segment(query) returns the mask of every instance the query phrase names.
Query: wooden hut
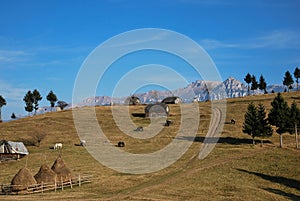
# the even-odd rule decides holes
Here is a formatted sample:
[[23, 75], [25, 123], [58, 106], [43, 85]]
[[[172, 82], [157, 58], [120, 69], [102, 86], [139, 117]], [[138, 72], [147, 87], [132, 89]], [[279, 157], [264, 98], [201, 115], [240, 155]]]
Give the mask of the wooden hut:
[[125, 104], [128, 105], [137, 105], [141, 104], [141, 102], [139, 98], [135, 96], [130, 96], [132, 97], [128, 97], [125, 101]]
[[18, 159], [23, 157], [29, 154], [28, 150], [22, 142], [15, 142], [3, 140], [1, 140], [0, 143], [0, 160], [2, 161], [7, 160]]
[[168, 105], [164, 103], [158, 103], [154, 104], [148, 104], [145, 108], [145, 117], [165, 117], [169, 115], [169, 112], [170, 110]]
[[161, 102], [167, 104], [177, 104], [182, 103], [182, 101], [180, 97], [174, 96], [170, 96], [172, 97], [167, 97], [162, 100]]

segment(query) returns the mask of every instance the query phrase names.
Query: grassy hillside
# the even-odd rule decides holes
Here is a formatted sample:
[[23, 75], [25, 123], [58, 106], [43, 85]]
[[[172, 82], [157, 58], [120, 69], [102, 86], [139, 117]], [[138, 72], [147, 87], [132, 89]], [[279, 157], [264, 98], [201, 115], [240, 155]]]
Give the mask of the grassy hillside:
[[[43, 163], [51, 165], [60, 153], [50, 148], [57, 142], [63, 142], [62, 157], [74, 173], [92, 174], [94, 177], [91, 184], [62, 191], [31, 195], [7, 196], [1, 196], [0, 200], [31, 200], [35, 199], [52, 200], [58, 199], [71, 200], [186, 200], [300, 200], [300, 150], [295, 150], [294, 135], [284, 134], [284, 148], [278, 148], [279, 136], [275, 133], [262, 148], [259, 144], [253, 146], [251, 137], [242, 133], [242, 126], [246, 110], [249, 102], [263, 103], [268, 111], [271, 107], [270, 102], [274, 99], [275, 94], [241, 98], [229, 99], [227, 103], [227, 112], [226, 123], [232, 118], [237, 120], [236, 124], [225, 123], [221, 137], [214, 150], [203, 161], [197, 158], [204, 138], [209, 126], [211, 111], [209, 102], [199, 103], [200, 111], [200, 124], [196, 138], [187, 152], [175, 163], [169, 167], [155, 173], [136, 175], [119, 173], [104, 166], [95, 160], [83, 147], [74, 145], [80, 143], [73, 121], [71, 111], [54, 112], [0, 124], [0, 139], [26, 142], [30, 155], [18, 161], [9, 162], [0, 164], [0, 183], [9, 183], [20, 168], [26, 166], [35, 174]], [[180, 106], [171, 105], [171, 119], [176, 123], [172, 126], [163, 128], [159, 134], [151, 138], [143, 140], [130, 137], [120, 131], [113, 119], [110, 107], [96, 107], [98, 121], [111, 143], [115, 144], [121, 140], [126, 143], [126, 147], [122, 149], [132, 153], [149, 153], [160, 149], [171, 142], [180, 126]], [[30, 133], [42, 129], [47, 135], [38, 147], [33, 145]], [[300, 92], [283, 93], [286, 101], [290, 104], [295, 100], [300, 107]], [[146, 127], [151, 122], [137, 114], [131, 117], [135, 125]], [[130, 107], [130, 113], [139, 114], [143, 113], [145, 106]]]

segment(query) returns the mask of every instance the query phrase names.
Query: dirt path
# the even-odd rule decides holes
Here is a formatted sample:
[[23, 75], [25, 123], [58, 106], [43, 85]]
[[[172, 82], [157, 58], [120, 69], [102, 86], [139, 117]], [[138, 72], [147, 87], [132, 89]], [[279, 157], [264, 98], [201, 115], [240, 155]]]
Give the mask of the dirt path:
[[216, 107], [212, 109], [212, 118], [210, 122], [209, 129], [204, 141], [201, 147], [198, 158], [200, 159], [200, 160], [205, 158], [214, 148], [216, 144], [217, 143], [223, 127], [224, 126], [220, 123], [222, 122], [222, 118], [225, 118], [220, 108]]

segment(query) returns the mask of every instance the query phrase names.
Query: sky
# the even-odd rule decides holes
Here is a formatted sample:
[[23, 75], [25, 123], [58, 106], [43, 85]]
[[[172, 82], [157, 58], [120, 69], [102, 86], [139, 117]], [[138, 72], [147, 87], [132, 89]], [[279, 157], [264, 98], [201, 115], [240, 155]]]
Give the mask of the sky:
[[[154, 0], [150, 1], [142, 0], [42, 0], [0, 0], [0, 95], [6, 99], [7, 105], [2, 107], [2, 119], [9, 119], [13, 111], [17, 116], [25, 114], [23, 98], [28, 90], [38, 89], [43, 97], [40, 106], [50, 105], [45, 98], [51, 89], [61, 101], [72, 102], [73, 89], [80, 70], [87, 59], [96, 48], [113, 37], [136, 29], [155, 28], [169, 30], [183, 35], [199, 44], [211, 58], [223, 80], [231, 76], [242, 81], [248, 72], [258, 77], [262, 74], [268, 84], [281, 84], [285, 73], [288, 69], [292, 74], [300, 62], [300, 1], [296, 0], [235, 0]], [[173, 55], [158, 51], [144, 50], [125, 55], [113, 63], [106, 73], [93, 95], [112, 95], [115, 88], [130, 88], [129, 80], [116, 86], [117, 82], [128, 75], [138, 67], [158, 68], [150, 64], [155, 64], [167, 67], [181, 76], [188, 83], [202, 78], [183, 60]], [[136, 71], [137, 75], [144, 75], [143, 78], [154, 85], [140, 86], [131, 91], [125, 91], [122, 95], [144, 90], [163, 88], [168, 85], [170, 89], [178, 87], [183, 82], [177, 82], [177, 78], [164, 76], [164, 71], [155, 70], [151, 73]], [[159, 85], [163, 80], [166, 85]], [[142, 42], [136, 39], [135, 43]]]

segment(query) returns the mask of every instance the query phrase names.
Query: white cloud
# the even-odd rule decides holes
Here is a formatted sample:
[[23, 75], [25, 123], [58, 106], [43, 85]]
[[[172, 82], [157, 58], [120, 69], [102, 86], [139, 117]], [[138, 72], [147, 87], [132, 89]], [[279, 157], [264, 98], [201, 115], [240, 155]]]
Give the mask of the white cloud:
[[16, 87], [11, 85], [11, 84], [6, 82], [2, 80], [0, 80], [0, 95], [2, 95], [6, 100], [15, 101], [19, 101], [23, 99], [23, 97], [28, 90], [20, 87]]
[[300, 35], [296, 33], [298, 32], [292, 31], [288, 31], [285, 30], [281, 31], [275, 31], [267, 33], [265, 33], [260, 36], [240, 40], [236, 41], [226, 42], [214, 39], [204, 39], [199, 42], [205, 49], [215, 49], [228, 48], [251, 49], [271, 48], [274, 49], [299, 49], [300, 47]]
[[219, 5], [221, 6], [232, 5], [236, 5], [236, 2], [235, 1], [225, 0], [227, 1], [221, 0], [180, 0], [177, 2], [188, 4], [195, 4], [207, 6], [215, 6]]
[[217, 40], [211, 39], [205, 39], [200, 41], [200, 45], [201, 45], [206, 49], [210, 49], [227, 48], [234, 48], [238, 47], [238, 44], [230, 43], [225, 43]]
[[27, 56], [31, 55], [31, 54], [21, 50], [0, 50], [0, 62], [17, 62], [25, 60]]
[[299, 48], [300, 42], [299, 44], [300, 37], [298, 33], [291, 31], [275, 31], [268, 33], [256, 38], [252, 39], [247, 45], [251, 48], [271, 48], [282, 49]]
[[126, 47], [131, 46], [138, 45], [154, 41], [158, 41], [163, 40], [168, 37], [168, 34], [165, 32], [153, 30], [145, 29], [145, 31], [144, 33], [149, 35], [149, 37], [141, 36], [143, 35], [137, 35], [142, 31], [135, 33], [134, 31], [132, 36], [131, 32], [130, 34], [123, 33], [124, 35], [125, 36], [120, 36], [116, 38], [111, 38], [115, 41], [111, 44], [110, 43], [108, 47]]

